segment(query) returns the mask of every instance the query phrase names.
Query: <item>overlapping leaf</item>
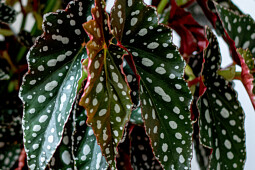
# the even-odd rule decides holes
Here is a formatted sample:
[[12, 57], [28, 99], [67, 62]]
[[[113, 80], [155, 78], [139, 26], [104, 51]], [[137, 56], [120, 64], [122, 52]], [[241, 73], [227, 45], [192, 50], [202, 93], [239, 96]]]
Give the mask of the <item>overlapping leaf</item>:
[[73, 122], [74, 130], [71, 140], [72, 140], [72, 152], [74, 157], [75, 167], [77, 167], [77, 169], [107, 169], [108, 165], [106, 161], [105, 157], [102, 156], [101, 148], [100, 147], [97, 143], [97, 141], [93, 131], [91, 127], [88, 127], [86, 123], [87, 117], [85, 111], [85, 110], [82, 106], [78, 106], [78, 101], [80, 98], [83, 92], [83, 88], [85, 87], [85, 81], [84, 84], [82, 83], [81, 89], [78, 96], [77, 97], [77, 103], [74, 107], [73, 110], [74, 118], [73, 116], [74, 124]]
[[56, 13], [52, 13], [44, 15], [44, 20], [43, 24], [44, 34], [36, 40], [36, 44], [31, 48], [27, 56], [29, 65], [29, 70], [23, 80], [23, 84], [20, 90], [20, 97], [24, 103], [24, 115], [23, 119], [24, 141], [25, 147], [27, 154], [29, 169], [44, 169], [47, 164], [50, 160], [57, 147], [61, 142], [64, 126], [69, 116], [77, 91], [78, 81], [81, 76], [81, 60], [86, 57], [86, 52], [83, 48], [82, 44], [85, 40], [86, 34], [81, 25], [90, 17], [87, 14], [90, 10], [93, 1], [71, 1], [66, 10], [61, 10]]
[[0, 3], [0, 22], [11, 23], [13, 23], [15, 20], [16, 15], [16, 11], [10, 7], [5, 4], [1, 2]]
[[202, 144], [207, 146], [213, 149], [213, 152], [211, 156], [211, 163], [210, 165], [212, 169], [243, 169], [246, 154], [245, 151], [244, 118], [244, 114], [242, 109], [237, 99], [237, 95], [231, 86], [231, 84], [218, 75], [217, 71], [220, 67], [220, 54], [217, 39], [209, 29], [206, 29], [207, 37], [210, 43], [204, 53], [205, 60], [204, 69], [202, 73], [204, 77], [204, 84], [206, 85], [207, 89], [203, 96], [200, 98], [199, 102], [200, 118], [199, 122], [200, 132], [200, 140]]
[[108, 165], [105, 158], [102, 154], [100, 146], [97, 143], [96, 137], [93, 132], [92, 128], [87, 126], [84, 118], [86, 118], [85, 112], [83, 110], [83, 114], [80, 114], [78, 118], [77, 116], [76, 122], [77, 126], [77, 131], [74, 136], [74, 147], [75, 165], [78, 169], [107, 169]]
[[126, 53], [122, 49], [114, 45], [108, 45], [112, 36], [109, 34], [108, 21], [108, 16], [105, 11], [105, 5], [103, 1], [97, 0], [95, 4], [95, 8], [92, 9], [93, 19], [85, 24], [84, 26], [86, 30], [90, 35], [91, 40], [88, 42], [87, 47], [89, 56], [88, 75], [88, 81], [82, 98], [80, 103], [87, 111], [87, 117], [88, 115], [87, 123], [91, 125], [96, 136], [98, 144], [101, 146], [102, 152], [113, 169], [116, 165], [115, 160], [116, 152], [116, 148], [122, 136], [125, 124], [129, 119], [131, 113], [132, 105], [129, 94], [130, 90], [120, 69], [122, 62], [122, 56]]
[[[254, 42], [255, 36], [254, 30], [255, 28], [255, 23], [253, 19], [248, 15], [239, 15], [223, 7], [218, 4], [215, 4], [216, 7], [226, 32], [228, 40], [232, 53], [236, 53], [236, 48], [241, 48], [250, 50], [252, 54], [251, 56], [255, 56], [255, 40]], [[251, 82], [254, 80], [252, 75], [249, 73], [253, 71], [251, 71], [245, 62], [244, 58], [241, 55], [237, 54], [238, 58], [239, 56], [240, 65], [242, 68], [242, 81], [248, 93], [254, 108], [255, 110], [255, 102], [254, 98], [255, 94], [253, 91], [253, 85]]]
[[149, 138], [146, 134], [144, 127], [139, 126], [135, 126], [132, 130], [131, 134], [130, 135], [130, 141], [131, 149], [130, 153], [131, 163], [133, 169], [150, 169], [161, 170], [162, 168], [160, 164], [155, 157], [152, 151]]
[[183, 74], [184, 63], [176, 48], [172, 43], [171, 38], [171, 30], [163, 25], [159, 25], [155, 8], [144, 5], [142, 0], [137, 1], [131, 0], [117, 0], [112, 10], [111, 14], [112, 18], [111, 22], [114, 35], [120, 44], [132, 54], [135, 65], [138, 72], [141, 77], [140, 85], [142, 110], [142, 114], [145, 121], [146, 131], [151, 140], [152, 147], [156, 157], [165, 169], [175, 168], [176, 169], [189, 169], [191, 157], [191, 142], [192, 128], [190, 120], [189, 108], [191, 96], [186, 84], [182, 78]]
[[[208, 170], [210, 163], [210, 156], [212, 151], [213, 150], [205, 146], [200, 142], [199, 125], [198, 126], [199, 113], [197, 106], [197, 102], [201, 94], [200, 90], [201, 84], [200, 84], [196, 86], [195, 91], [193, 96], [194, 96], [192, 103], [191, 110], [192, 118], [193, 116], [192, 120], [196, 121], [193, 125], [193, 131], [194, 129], [193, 136], [194, 148], [195, 152], [194, 156], [196, 156], [198, 164], [199, 164], [201, 170]], [[201, 75], [201, 71], [200, 69], [200, 73]], [[202, 58], [203, 60], [203, 55]], [[203, 66], [203, 63], [202, 64]]]
[[56, 151], [50, 161], [48, 167], [51, 169], [75, 169], [75, 165], [72, 153], [72, 144], [73, 122], [73, 114], [70, 114], [69, 120], [68, 121], [65, 126], [62, 140]]
[[161, 165], [160, 164], [157, 160], [154, 155], [151, 147], [149, 138], [146, 134], [145, 130], [143, 126], [132, 125], [131, 123], [127, 126], [125, 135], [122, 142], [119, 144], [118, 148], [118, 152], [117, 161], [118, 165], [117, 168], [120, 169], [126, 170], [133, 169], [162, 169]]
[[[108, 166], [105, 159], [102, 155], [100, 147], [97, 143], [96, 138], [91, 127], [87, 127], [86, 121], [87, 117], [85, 113], [85, 109], [81, 106], [79, 106], [79, 101], [82, 94], [83, 90], [80, 90], [79, 94], [78, 94], [70, 116], [68, 121], [65, 127], [64, 133], [62, 141], [51, 160], [49, 164], [50, 169], [69, 169], [67, 168], [74, 169], [106, 169]], [[82, 89], [86, 86], [82, 83]]]
[[[123, 62], [123, 69], [124, 73], [127, 78], [127, 81], [131, 90], [131, 92], [130, 93], [133, 105], [132, 112], [130, 119], [130, 123], [131, 122], [135, 124], [143, 124], [143, 120], [141, 115], [141, 111], [139, 95], [139, 83], [138, 85], [139, 80], [139, 76], [132, 70], [134, 69], [135, 71], [135, 68], [132, 69], [130, 65], [132, 65], [132, 60], [130, 60], [130, 56], [125, 56]], [[127, 58], [127, 62], [126, 60]]]
[[225, 29], [229, 35], [231, 39], [235, 40], [235, 45], [237, 48], [241, 48], [245, 49], [249, 48], [251, 51], [253, 56], [255, 56], [255, 32], [254, 34], [255, 27], [255, 23], [251, 16], [247, 15], [239, 15], [225, 8], [218, 4], [216, 4], [217, 12], [218, 12]]

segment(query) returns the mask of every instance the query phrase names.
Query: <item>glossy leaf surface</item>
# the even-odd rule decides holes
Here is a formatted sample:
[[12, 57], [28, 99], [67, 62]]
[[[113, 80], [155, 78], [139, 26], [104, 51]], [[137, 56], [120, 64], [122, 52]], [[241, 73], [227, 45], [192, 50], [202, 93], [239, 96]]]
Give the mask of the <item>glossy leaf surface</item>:
[[132, 56], [138, 73], [141, 77], [140, 86], [140, 95], [142, 107], [142, 114], [145, 121], [146, 131], [151, 140], [152, 147], [156, 157], [165, 169], [175, 168], [176, 169], [189, 169], [191, 156], [191, 139], [192, 129], [190, 120], [189, 107], [191, 96], [186, 84], [182, 78], [183, 74], [184, 63], [176, 48], [172, 43], [171, 30], [163, 25], [159, 25], [158, 22], [156, 11], [153, 7], [146, 6], [141, 0], [137, 1], [131, 0], [117, 0], [112, 10], [111, 14], [112, 18], [111, 21], [113, 33], [118, 41]]
[[207, 27], [207, 37], [210, 43], [204, 53], [205, 62], [203, 71], [202, 73], [204, 77], [204, 84], [206, 85], [207, 89], [199, 101], [200, 121], [199, 119], [200, 135], [200, 140], [202, 144], [209, 147], [213, 149], [213, 152], [211, 156], [211, 162], [210, 167], [213, 169], [243, 169], [245, 159], [246, 155], [245, 148], [244, 119], [244, 114], [242, 109], [237, 99], [237, 94], [233, 89], [230, 83], [217, 74], [217, 71], [220, 67], [220, 62], [221, 58], [217, 40], [211, 31]]
[[129, 96], [130, 91], [124, 76], [121, 71], [122, 57], [125, 53], [122, 49], [114, 45], [108, 45], [111, 38], [107, 24], [108, 16], [105, 10], [104, 1], [98, 0], [95, 3], [95, 8], [92, 9], [93, 19], [85, 24], [84, 27], [90, 36], [91, 40], [88, 42], [87, 46], [89, 58], [88, 73], [88, 80], [80, 104], [86, 109], [88, 118], [87, 123], [92, 127], [97, 139], [98, 144], [101, 146], [102, 152], [108, 162], [112, 168], [116, 167], [115, 159], [117, 152], [116, 148], [122, 136], [125, 125], [129, 119], [131, 113], [132, 105], [130, 95]]
[[[75, 166], [78, 169], [107, 169], [108, 165], [104, 156], [102, 156], [101, 148], [100, 147], [97, 143], [96, 137], [91, 127], [87, 126], [86, 122], [87, 118], [85, 110], [83, 107], [78, 105], [78, 101], [80, 98], [83, 92], [83, 90], [81, 90], [77, 98], [77, 102], [73, 109], [73, 115], [74, 115], [73, 119], [73, 123], [74, 129], [71, 140], [72, 140], [72, 150], [74, 158]], [[82, 85], [82, 89], [83, 89], [85, 85]]]
[[43, 24], [44, 34], [36, 40], [36, 42], [27, 55], [29, 67], [29, 70], [23, 80], [23, 84], [20, 90], [20, 96], [24, 103], [24, 111], [23, 124], [25, 149], [28, 157], [28, 164], [30, 169], [44, 169], [61, 141], [65, 123], [66, 123], [73, 105], [77, 90], [77, 83], [81, 75], [81, 60], [86, 58], [86, 52], [81, 44], [85, 41], [86, 34], [81, 25], [86, 21], [87, 13], [90, 9], [92, 2], [90, 1], [85, 2], [81, 1], [71, 1], [66, 10], [61, 10], [56, 13], [52, 13], [44, 15], [44, 20]]

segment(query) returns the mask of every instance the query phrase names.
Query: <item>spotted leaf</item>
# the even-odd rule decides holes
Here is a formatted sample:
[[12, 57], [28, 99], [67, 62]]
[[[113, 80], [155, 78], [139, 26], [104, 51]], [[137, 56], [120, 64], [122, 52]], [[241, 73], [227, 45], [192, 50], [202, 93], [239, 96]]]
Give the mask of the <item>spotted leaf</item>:
[[131, 92], [130, 93], [133, 104], [132, 113], [130, 118], [130, 122], [136, 124], [143, 124], [143, 120], [141, 115], [141, 111], [139, 95], [139, 86], [138, 84], [139, 80], [139, 76], [132, 70], [136, 68], [131, 69], [132, 64], [129, 56], [125, 56], [124, 58], [123, 65], [123, 69], [124, 73], [127, 78], [127, 81], [129, 86], [131, 90]]
[[[21, 117], [19, 116], [17, 117], [11, 117], [14, 119], [10, 122], [8, 122], [8, 119], [4, 119], [5, 121], [3, 124], [1, 121], [0, 126], [0, 151], [1, 149], [0, 156], [0, 169], [11, 169], [19, 158], [20, 152], [21, 152], [22, 142], [22, 136], [21, 121]], [[6, 114], [7, 113], [3, 110], [1, 110], [1, 116], [1, 117], [5, 117], [2, 114]]]
[[120, 44], [132, 55], [137, 71], [141, 78], [140, 83], [140, 95], [142, 107], [142, 114], [145, 121], [146, 131], [151, 140], [152, 147], [156, 157], [165, 169], [175, 168], [176, 169], [190, 169], [192, 138], [192, 128], [190, 118], [189, 108], [191, 97], [189, 90], [183, 78], [183, 73], [184, 63], [177, 49], [172, 43], [171, 31], [168, 27], [158, 24], [156, 10], [152, 7], [146, 6], [141, 0], [137, 1], [131, 0], [126, 1], [122, 0], [117, 0], [111, 12], [112, 19], [111, 21], [114, 35]]
[[218, 12], [224, 27], [231, 39], [235, 40], [235, 45], [237, 48], [241, 48], [245, 49], [249, 48], [251, 51], [253, 56], [255, 56], [255, 32], [254, 34], [255, 27], [255, 23], [251, 16], [247, 15], [239, 15], [229, 10], [218, 4], [216, 4], [217, 12]]
[[[239, 15], [217, 4], [216, 3], [216, 7], [225, 29], [229, 43], [232, 53], [236, 53], [236, 48], [243, 48], [244, 50], [249, 49], [251, 52], [251, 56], [255, 56], [255, 40], [254, 42], [255, 36], [254, 30], [255, 28], [255, 23], [253, 19], [248, 15]], [[242, 55], [237, 54], [238, 58], [239, 56], [240, 66], [242, 67], [242, 71], [241, 78], [242, 76], [242, 81], [247, 91], [251, 101], [254, 108], [255, 110], [255, 102], [254, 97], [255, 93], [253, 91], [253, 78], [247, 65], [245, 60], [242, 56]]]
[[131, 100], [129, 95], [130, 91], [124, 76], [121, 71], [122, 57], [125, 53], [122, 49], [114, 45], [108, 45], [111, 38], [107, 25], [108, 23], [108, 16], [105, 11], [105, 6], [103, 1], [97, 0], [95, 4], [95, 8], [92, 9], [93, 19], [85, 24], [84, 27], [89, 34], [91, 39], [88, 43], [87, 46], [89, 58], [88, 73], [88, 80], [80, 104], [86, 109], [88, 118], [87, 123], [92, 126], [95, 135], [96, 135], [98, 144], [101, 146], [102, 152], [110, 166], [113, 168], [116, 166], [115, 157], [117, 152], [116, 148], [120, 140], [121, 140], [125, 124], [129, 119], [131, 113], [132, 105]]
[[77, 97], [77, 103], [74, 105], [73, 110], [73, 123], [74, 129], [71, 140], [72, 140], [72, 152], [74, 157], [75, 167], [78, 169], [107, 169], [108, 165], [106, 162], [106, 160], [102, 155], [101, 149], [97, 142], [96, 138], [92, 129], [92, 128], [87, 126], [86, 122], [87, 118], [85, 110], [83, 107], [78, 105], [79, 103], [80, 98], [83, 92], [83, 88], [85, 87], [86, 81], [81, 84], [81, 89]]
[[87, 123], [91, 125], [104, 154], [109, 164], [115, 166], [114, 160], [116, 153], [116, 147], [122, 136], [123, 131], [126, 123], [129, 119], [132, 105], [129, 94], [129, 89], [123, 76], [119, 68], [122, 62], [121, 57], [124, 53], [121, 49], [113, 45], [108, 48], [110, 49], [105, 49], [99, 52], [97, 56], [93, 59], [89, 68], [90, 78], [89, 86], [85, 89], [85, 93], [81, 100], [81, 104], [86, 108], [88, 117]]
[[203, 95], [199, 100], [198, 105], [199, 105], [200, 117], [199, 123], [200, 131], [200, 140], [202, 144], [209, 147], [213, 149], [211, 157], [211, 163], [210, 165], [211, 169], [243, 169], [244, 164], [246, 155], [245, 150], [244, 118], [244, 114], [242, 109], [237, 99], [237, 94], [233, 89], [230, 83], [217, 74], [217, 70], [220, 68], [220, 64], [221, 58], [217, 40], [211, 31], [207, 27], [206, 34], [207, 32], [207, 37], [210, 43], [206, 50], [204, 51], [204, 55], [205, 61], [204, 68], [202, 73], [204, 77], [204, 84], [206, 85], [207, 89]]
[[16, 11], [7, 5], [1, 2], [0, 3], [0, 22], [11, 23], [13, 23], [15, 20], [16, 15]]
[[74, 150], [73, 150], [75, 158], [75, 164], [78, 170], [79, 169], [107, 169], [108, 165], [104, 156], [102, 156], [101, 148], [100, 147], [97, 143], [97, 142], [96, 138], [92, 129], [92, 127], [87, 126], [84, 118], [86, 118], [84, 108], [80, 108], [83, 112], [76, 119], [76, 131], [74, 135], [74, 142], [73, 146]]
[[[199, 112], [197, 106], [197, 102], [199, 98], [200, 95], [202, 95], [200, 92], [200, 84], [196, 86], [192, 103], [191, 108], [191, 112], [193, 116], [192, 120], [196, 121], [193, 125], [193, 140], [195, 153], [194, 156], [196, 156], [198, 164], [199, 164], [201, 170], [208, 170], [210, 163], [210, 156], [212, 151], [213, 150], [209, 148], [200, 143], [199, 128], [198, 121], [197, 121], [199, 118]], [[203, 59], [203, 55], [201, 58]], [[201, 69], [200, 72], [201, 74]]]
[[131, 134], [130, 135], [130, 141], [131, 148], [130, 152], [131, 164], [133, 169], [149, 169], [162, 170], [162, 168], [160, 164], [155, 157], [152, 151], [149, 138], [146, 134], [144, 127], [139, 126], [135, 126], [132, 130]]
[[20, 90], [20, 97], [24, 103], [24, 111], [23, 124], [25, 149], [27, 153], [29, 169], [44, 169], [61, 141], [64, 129], [64, 126], [68, 119], [77, 91], [78, 81], [81, 76], [81, 60], [86, 57], [86, 51], [82, 45], [85, 40], [86, 34], [81, 25], [86, 21], [87, 11], [90, 11], [92, 3], [91, 1], [71, 1], [66, 9], [67, 10], [60, 10], [56, 13], [52, 13], [44, 15], [43, 28], [44, 34], [36, 40], [36, 42], [27, 55], [28, 60], [29, 70], [23, 80], [23, 84]]
[[7, 145], [2, 148], [1, 146], [0, 149], [1, 150], [0, 157], [0, 169], [6, 170], [14, 168], [15, 163], [18, 161], [21, 150], [20, 147], [22, 146], [19, 144], [10, 144], [12, 145]]

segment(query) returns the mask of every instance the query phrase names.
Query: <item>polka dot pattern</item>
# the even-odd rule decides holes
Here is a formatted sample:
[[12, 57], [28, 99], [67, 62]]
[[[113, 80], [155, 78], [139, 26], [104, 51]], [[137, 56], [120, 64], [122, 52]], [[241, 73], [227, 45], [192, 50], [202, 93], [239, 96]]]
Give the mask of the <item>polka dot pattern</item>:
[[102, 153], [111, 167], [115, 167], [116, 165], [115, 159], [117, 152], [116, 148], [120, 140], [121, 140], [125, 125], [129, 119], [132, 108], [132, 103], [129, 95], [130, 91], [124, 76], [121, 71], [122, 60], [122, 56], [126, 54], [124, 50], [115, 45], [108, 45], [111, 36], [109, 33], [108, 22], [108, 16], [104, 9], [105, 9], [105, 4], [100, 0], [95, 1], [95, 8], [92, 9], [93, 18], [94, 19], [84, 24], [84, 28], [90, 36], [91, 40], [88, 42], [87, 47], [89, 57], [88, 74], [88, 81], [84, 90], [84, 93], [81, 99], [80, 104], [86, 109], [88, 118], [87, 122], [92, 128], [97, 138], [98, 143], [102, 149]]
[[[102, 155], [100, 147], [97, 143], [96, 138], [93, 132], [92, 128], [87, 126], [86, 121], [87, 118], [85, 109], [81, 106], [79, 106], [79, 101], [82, 94], [84, 90], [80, 90], [76, 98], [74, 106], [73, 106], [71, 114], [65, 128], [62, 140], [60, 145], [59, 145], [57, 150], [52, 158], [50, 164], [49, 162], [50, 169], [106, 169], [108, 166], [105, 159]], [[84, 88], [86, 83], [83, 82], [81, 88], [82, 89]]]
[[16, 17], [16, 11], [2, 2], [0, 2], [0, 21], [2, 22], [9, 23], [13, 23], [15, 21]]
[[135, 126], [131, 124], [130, 124], [126, 127], [125, 134], [123, 140], [118, 146], [117, 165], [117, 169], [137, 169], [135, 170], [144, 169], [162, 169], [161, 165], [159, 163], [155, 157], [152, 151], [149, 138], [146, 134], [144, 127], [140, 126]]
[[[5, 119], [5, 115], [1, 115], [0, 120], [1, 124], [0, 125], [0, 151], [1, 149], [0, 156], [0, 169], [9, 169], [13, 167], [14, 165], [18, 160], [21, 152], [22, 142], [22, 134], [21, 123], [21, 119], [19, 116], [15, 117], [11, 117], [6, 113], [5, 112], [6, 110], [4, 108], [0, 107], [1, 109], [1, 113], [6, 114], [8, 115]], [[13, 118], [13, 119], [10, 123], [9, 120], [7, 120], [11, 118]], [[13, 114], [13, 116], [16, 114], [12, 112], [8, 112]], [[7, 98], [2, 98], [5, 99]], [[18, 112], [21, 113], [23, 112]]]
[[238, 48], [249, 49], [252, 53], [253, 56], [255, 56], [255, 32], [254, 34], [255, 27], [255, 23], [251, 16], [247, 15], [240, 15], [230, 10], [229, 10], [222, 6], [218, 4], [216, 4], [216, 8], [225, 29], [229, 35], [231, 39], [235, 41], [235, 46]]
[[[220, 64], [221, 58], [217, 40], [211, 31], [207, 27], [207, 38], [210, 44], [207, 48], [204, 53], [205, 62], [204, 67], [202, 74], [204, 77], [204, 83], [207, 89], [203, 96], [200, 98], [199, 103], [200, 118], [199, 122], [200, 132], [200, 140], [202, 144], [209, 147], [213, 149], [213, 152], [211, 156], [211, 162], [210, 167], [216, 169], [218, 168], [223, 169], [233, 169], [233, 164], [238, 165], [234, 168], [243, 169], [244, 164], [246, 155], [245, 148], [244, 123], [244, 114], [242, 109], [237, 99], [237, 94], [233, 89], [230, 83], [217, 74], [217, 70], [220, 68]], [[215, 66], [212, 69], [213, 64]]]
[[[92, 2], [88, 0], [85, 4], [83, 1], [71, 1], [66, 10], [59, 10], [58, 12], [54, 13], [45, 14], [43, 18], [43, 35], [37, 39], [35, 44], [27, 54], [29, 70], [23, 79], [23, 83], [20, 89], [20, 97], [24, 104], [24, 111], [23, 124], [25, 149], [28, 157], [28, 165], [31, 170], [40, 168], [44, 169], [50, 160], [57, 147], [60, 143], [64, 132], [64, 126], [67, 121], [73, 105], [77, 90], [79, 80], [81, 76], [81, 60], [86, 58], [86, 51], [82, 46], [86, 38], [86, 34], [83, 29], [82, 25], [86, 20], [87, 13], [90, 13]], [[68, 156], [67, 152], [64, 153]]]
[[[171, 30], [168, 28], [158, 24], [156, 10], [152, 7], [147, 6], [140, 0], [138, 1], [131, 0], [127, 1], [117, 1], [111, 12], [111, 22], [114, 34], [116, 38], [127, 50], [134, 60], [137, 71], [141, 78], [140, 83], [140, 93], [142, 113], [145, 123], [147, 133], [151, 140], [152, 147], [156, 157], [165, 169], [188, 169], [190, 166], [191, 152], [191, 138], [192, 130], [189, 109], [191, 95], [185, 81], [182, 79], [183, 75], [184, 62], [176, 48], [172, 43]], [[176, 148], [181, 147], [186, 152], [177, 153]], [[121, 23], [122, 19], [126, 22]], [[117, 15], [121, 13], [123, 15]]]
[[230, 37], [234, 42], [236, 48], [241, 48], [240, 49], [251, 51], [248, 53], [251, 53], [250, 57], [247, 57], [247, 53], [245, 54], [243, 53], [238, 49], [236, 50], [240, 53], [242, 53], [241, 56], [239, 56], [241, 64], [240, 64], [242, 68], [242, 78], [245, 83], [244, 84], [245, 88], [246, 88], [251, 101], [254, 108], [255, 108], [255, 87], [254, 89], [255, 79], [254, 81], [255, 74], [252, 74], [252, 69], [254, 68], [255, 44], [255, 32], [254, 34], [255, 27], [255, 23], [253, 19], [248, 15], [240, 15], [223, 7], [220, 5], [216, 4], [217, 9], [217, 13], [218, 12], [226, 32], [227, 32]]

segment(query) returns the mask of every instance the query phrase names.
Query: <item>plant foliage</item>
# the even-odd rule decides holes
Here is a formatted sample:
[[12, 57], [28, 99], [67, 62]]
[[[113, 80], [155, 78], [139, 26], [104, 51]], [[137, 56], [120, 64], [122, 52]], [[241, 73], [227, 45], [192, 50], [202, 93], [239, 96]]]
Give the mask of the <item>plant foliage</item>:
[[[241, 80], [255, 109], [254, 90], [254, 55], [254, 20], [249, 16], [244, 14], [230, 1], [170, 0], [152, 1], [153, 6], [146, 5], [142, 0], [116, 0], [110, 12], [106, 12], [106, 2], [102, 0], [90, 0], [48, 1], [28, 1], [25, 7], [20, 1], [7, 1], [0, 4], [0, 33], [4, 39], [0, 41], [0, 75], [1, 87], [0, 118], [0, 169], [28, 168], [33, 169], [181, 169], [191, 169], [192, 155], [196, 155], [201, 169], [243, 169], [246, 156], [244, 122], [245, 114], [237, 98], [237, 94], [233, 87], [233, 79]], [[228, 68], [221, 68], [221, 59], [220, 48], [212, 29], [216, 31], [228, 44], [234, 62]], [[23, 17], [19, 31], [15, 32], [12, 27], [17, 13], [21, 13]], [[29, 12], [33, 14], [35, 22], [30, 32], [25, 29]], [[172, 30], [176, 31], [181, 39], [180, 49], [173, 44]], [[193, 9], [198, 9], [207, 16], [200, 20], [202, 15], [196, 15]], [[18, 2], [22, 11], [15, 11], [13, 7]], [[241, 65], [242, 72], [235, 71], [236, 65]], [[196, 154], [192, 154], [193, 140]], [[67, 8], [60, 10], [55, 9], [64, 8], [67, 3]]]

